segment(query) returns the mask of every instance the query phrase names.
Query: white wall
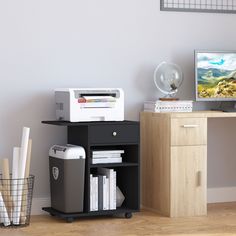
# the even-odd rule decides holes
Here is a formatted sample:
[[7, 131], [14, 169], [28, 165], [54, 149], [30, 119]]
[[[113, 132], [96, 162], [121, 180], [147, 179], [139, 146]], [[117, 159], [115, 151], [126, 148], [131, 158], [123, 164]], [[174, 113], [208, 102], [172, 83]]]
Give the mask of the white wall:
[[[179, 95], [182, 99], [194, 99], [194, 72], [193, 53], [194, 49], [236, 49], [235, 43], [236, 35], [233, 24], [236, 19], [236, 15], [222, 14], [159, 12], [159, 0], [39, 0], [9, 0], [0, 2], [0, 76], [1, 82], [0, 105], [0, 157], [12, 157], [12, 147], [20, 144], [22, 126], [28, 126], [32, 128], [31, 136], [33, 140], [33, 156], [31, 172], [36, 175], [36, 182], [34, 196], [39, 197], [47, 197], [49, 193], [48, 166], [48, 149], [53, 144], [66, 142], [66, 129], [40, 124], [41, 120], [54, 119], [53, 95], [53, 89], [57, 87], [122, 87], [125, 92], [125, 118], [137, 120], [144, 100], [157, 98], [158, 94], [155, 89], [152, 80], [154, 68], [163, 60], [175, 62], [183, 68], [185, 80]], [[208, 185], [217, 186], [214, 175], [223, 176], [219, 185], [232, 185], [236, 179], [236, 175], [231, 173], [233, 180], [223, 179], [229, 165], [225, 164], [223, 174], [219, 174], [218, 167], [210, 168], [211, 181]], [[228, 126], [222, 120], [213, 127]], [[194, 106], [199, 109], [207, 106], [199, 103]], [[236, 166], [236, 161], [231, 158], [230, 166]], [[221, 156], [216, 152], [214, 160], [220, 160]], [[222, 132], [226, 136], [228, 135], [222, 128]], [[214, 133], [211, 140], [214, 141]]]

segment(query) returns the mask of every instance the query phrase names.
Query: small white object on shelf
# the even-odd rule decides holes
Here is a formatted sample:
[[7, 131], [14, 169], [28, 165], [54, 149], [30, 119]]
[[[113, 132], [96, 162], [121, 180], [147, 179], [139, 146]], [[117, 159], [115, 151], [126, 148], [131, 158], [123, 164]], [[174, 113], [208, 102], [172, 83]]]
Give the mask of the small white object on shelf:
[[185, 100], [169, 101], [163, 101], [160, 100], [156, 101], [146, 101], [144, 104], [144, 111], [155, 112], [192, 112], [193, 105], [193, 101], [189, 100]]
[[116, 190], [116, 205], [117, 207], [121, 207], [125, 199], [125, 198], [119, 187], [117, 185]]

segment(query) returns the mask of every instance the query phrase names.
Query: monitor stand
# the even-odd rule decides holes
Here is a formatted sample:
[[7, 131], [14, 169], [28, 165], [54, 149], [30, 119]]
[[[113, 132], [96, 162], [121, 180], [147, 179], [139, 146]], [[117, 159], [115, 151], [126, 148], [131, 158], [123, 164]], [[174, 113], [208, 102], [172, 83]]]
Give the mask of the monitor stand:
[[236, 103], [233, 104], [235, 105], [228, 107], [230, 106], [222, 106], [222, 102], [218, 108], [211, 109], [216, 111], [231, 112], [236, 112]]

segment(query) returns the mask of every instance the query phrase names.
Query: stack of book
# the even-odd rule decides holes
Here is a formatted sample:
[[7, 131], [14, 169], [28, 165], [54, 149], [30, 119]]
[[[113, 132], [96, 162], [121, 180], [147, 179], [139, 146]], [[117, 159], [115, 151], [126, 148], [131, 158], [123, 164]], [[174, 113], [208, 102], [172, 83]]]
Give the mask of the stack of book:
[[115, 169], [102, 168], [98, 168], [98, 174], [94, 175], [90, 174], [90, 211], [111, 210], [115, 210], [116, 208], [116, 171], [113, 170]]
[[122, 158], [121, 154], [125, 153], [124, 152], [124, 150], [95, 150], [97, 151], [92, 151], [92, 164], [112, 163], [122, 163]]
[[157, 112], [192, 112], [193, 105], [193, 101], [189, 100], [185, 100], [169, 101], [164, 101], [159, 100], [155, 101], [148, 101], [144, 103], [144, 111]]

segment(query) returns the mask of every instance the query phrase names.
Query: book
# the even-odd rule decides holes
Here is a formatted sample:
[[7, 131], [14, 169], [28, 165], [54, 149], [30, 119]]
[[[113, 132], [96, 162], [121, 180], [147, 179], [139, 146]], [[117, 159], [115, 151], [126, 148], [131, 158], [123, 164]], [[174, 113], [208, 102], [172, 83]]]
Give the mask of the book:
[[116, 171], [113, 171], [113, 209], [116, 209], [116, 175], [117, 177]]
[[93, 177], [91, 173], [90, 176], [90, 211], [93, 211]]
[[94, 177], [93, 178], [94, 184], [93, 188], [94, 186], [94, 199], [93, 197], [94, 203], [93, 201], [94, 206], [94, 208], [93, 206], [94, 211], [98, 211], [98, 177], [96, 176]]
[[118, 158], [100, 158], [92, 159], [92, 164], [96, 164], [111, 163], [122, 163], [122, 157]]
[[108, 155], [117, 153], [121, 154], [124, 153], [124, 150], [95, 150], [97, 151], [92, 151], [92, 155]]
[[98, 209], [98, 177], [96, 176], [92, 176], [94, 175], [90, 174], [90, 211], [97, 211]]
[[146, 101], [144, 104], [144, 111], [157, 112], [192, 112], [193, 103], [194, 102], [190, 100], [186, 100], [168, 101], [163, 101], [157, 100], [159, 101]]
[[116, 209], [116, 206], [114, 204], [114, 199], [115, 197], [114, 192], [115, 194], [114, 188], [116, 187], [116, 183], [113, 181], [115, 181], [114, 178], [114, 171], [112, 168], [110, 171], [110, 178], [109, 180], [110, 190], [109, 194], [110, 192], [110, 208], [111, 210]]
[[104, 176], [105, 178], [103, 180], [103, 210], [109, 210], [109, 179], [105, 176]]
[[98, 210], [103, 210], [103, 195], [104, 189], [103, 191], [104, 185], [104, 180], [106, 177], [102, 175], [98, 175]]
[[98, 168], [98, 173], [105, 175], [108, 179], [109, 185], [109, 201], [108, 199], [109, 205], [109, 209], [111, 210], [116, 209], [116, 205], [115, 207], [114, 200], [115, 196], [114, 194], [115, 192], [114, 187], [116, 190], [116, 183], [114, 179], [114, 171], [113, 169], [103, 168]]
[[93, 159], [100, 158], [117, 158], [121, 157], [121, 154], [119, 153], [111, 153], [109, 154], [93, 154], [92, 157]]

